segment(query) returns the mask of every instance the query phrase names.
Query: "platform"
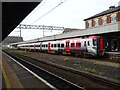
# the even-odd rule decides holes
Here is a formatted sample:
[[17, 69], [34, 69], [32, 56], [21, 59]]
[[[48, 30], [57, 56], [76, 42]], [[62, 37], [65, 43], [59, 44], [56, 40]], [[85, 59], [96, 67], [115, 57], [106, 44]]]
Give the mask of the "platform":
[[3, 75], [5, 79], [5, 81], [6, 87], [11, 88], [29, 88], [34, 89], [32, 88], [37, 89], [43, 89], [52, 90], [51, 88], [37, 78], [25, 69], [18, 64], [16, 63], [7, 56], [4, 54], [2, 54], [2, 61], [3, 71], [4, 71]]
[[105, 57], [107, 57], [111, 59], [118, 60], [119, 60], [120, 63], [120, 52], [105, 52]]

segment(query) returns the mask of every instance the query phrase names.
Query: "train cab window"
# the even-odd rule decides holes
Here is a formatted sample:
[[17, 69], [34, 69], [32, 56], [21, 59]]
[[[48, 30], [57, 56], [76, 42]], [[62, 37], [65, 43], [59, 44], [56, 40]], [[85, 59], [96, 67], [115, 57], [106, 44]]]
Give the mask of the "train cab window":
[[75, 43], [71, 43], [71, 47], [75, 47]]
[[88, 46], [90, 46], [90, 41], [88, 41]]
[[84, 46], [86, 46], [86, 40], [84, 43]]
[[93, 45], [96, 46], [97, 46], [97, 39], [93, 39]]
[[58, 44], [58, 47], [60, 47], [60, 44]]
[[76, 43], [76, 47], [81, 47], [81, 43]]

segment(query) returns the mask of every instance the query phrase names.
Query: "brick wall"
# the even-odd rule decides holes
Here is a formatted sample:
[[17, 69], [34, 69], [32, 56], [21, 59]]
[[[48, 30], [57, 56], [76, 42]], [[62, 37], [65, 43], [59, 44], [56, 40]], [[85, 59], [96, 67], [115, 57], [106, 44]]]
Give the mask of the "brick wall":
[[102, 25], [102, 17], [98, 18], [98, 24], [101, 25]]
[[[112, 13], [110, 14], [108, 14], [107, 17], [107, 24], [111, 23], [111, 17]], [[102, 16], [100, 17], [98, 17], [98, 22], [99, 26], [102, 25]], [[120, 21], [120, 10], [117, 14], [116, 19], [117, 22]], [[94, 19], [90, 19], [92, 20], [92, 27], [96, 26], [95, 25], [95, 23]], [[85, 27], [88, 28], [88, 21], [85, 21]]]
[[95, 22], [92, 18], [92, 27], [96, 26], [95, 25]]
[[88, 28], [88, 21], [85, 21], [85, 27]]
[[109, 14], [107, 17], [107, 23], [111, 23], [111, 18]]

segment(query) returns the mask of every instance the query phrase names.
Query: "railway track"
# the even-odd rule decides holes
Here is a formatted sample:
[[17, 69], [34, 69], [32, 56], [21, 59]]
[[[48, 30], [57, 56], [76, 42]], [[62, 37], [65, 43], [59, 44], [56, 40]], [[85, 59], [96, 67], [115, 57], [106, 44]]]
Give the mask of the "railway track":
[[[58, 89], [61, 89], [59, 88], [59, 85], [60, 87], [65, 87], [65, 88], [74, 88], [73, 86], [71, 87], [70, 83], [71, 84], [75, 86], [75, 89], [78, 89], [79, 88], [79, 89], [84, 89], [84, 88], [89, 89], [89, 88], [95, 88], [95, 87], [100, 89], [106, 88], [109, 89], [112, 88], [114, 90], [114, 89], [118, 89], [120, 84], [119, 83], [112, 80], [109, 80], [105, 78], [102, 78], [102, 77], [96, 75], [93, 75], [85, 72], [79, 71], [64, 66], [58, 65], [43, 60], [40, 60], [41, 59], [37, 60], [37, 59], [33, 59], [33, 58], [25, 57], [25, 56], [22, 56], [17, 54], [17, 55], [11, 55], [10, 53], [9, 55], [10, 55], [19, 61], [20, 63], [25, 64], [26, 68], [27, 66], [32, 69], [32, 71], [35, 71], [35, 73], [38, 73], [38, 75], [42, 75], [39, 73], [39, 69], [45, 68], [45, 69], [51, 69], [51, 66], [53, 68], [53, 71], [52, 70], [49, 70], [47, 72], [51, 71], [55, 73], [58, 72], [58, 71], [63, 70], [65, 74], [66, 72], [69, 72], [67, 74], [70, 73], [69, 75], [71, 74], [72, 75], [73, 74], [74, 76], [79, 78], [78, 75], [81, 75], [82, 76], [82, 79], [81, 80], [85, 82], [79, 82], [77, 84], [73, 84], [73, 83], [76, 83], [75, 81], [76, 81], [76, 79], [74, 81], [73, 80], [70, 80], [68, 81], [67, 79], [64, 79], [52, 73], [49, 73], [60, 78], [60, 79], [62, 79], [68, 83], [69, 83], [69, 85], [67, 85], [64, 82], [60, 82], [61, 81], [55, 80], [55, 79], [51, 79], [52, 77], [50, 75], [43, 74], [43, 76], [45, 76], [45, 78], [49, 78], [50, 80], [53, 83], [53, 86], [55, 84], [55, 85], [58, 85], [58, 86], [54, 86], [57, 87]], [[90, 82], [91, 83], [91, 85], [87, 82], [92, 81]], [[81, 88], [80, 85], [85, 88], [84, 88]], [[32, 66], [29, 66], [30, 63]], [[41, 66], [42, 68], [38, 67]], [[43, 71], [46, 71], [46, 70], [43, 70]], [[62, 75], [59, 73], [59, 75]], [[62, 77], [65, 77], [64, 75]], [[86, 80], [86, 77], [88, 80]], [[61, 84], [63, 83], [63, 86]], [[87, 83], [87, 84], [84, 84], [84, 83]], [[85, 78], [84, 80], [83, 78]], [[55, 81], [54, 83], [53, 81]], [[73, 82], [72, 84], [71, 82]], [[50, 77], [47, 76], [50, 76]], [[71, 82], [68, 82], [71, 81]], [[43, 64], [45, 64], [43, 65]], [[36, 68], [38, 68], [36, 69]], [[55, 70], [57, 70], [55, 71]], [[41, 76], [41, 77], [43, 77]], [[73, 77], [71, 76], [71, 77]], [[69, 77], [69, 78], [71, 78]], [[27, 64], [26, 63], [27, 63]], [[41, 63], [41, 64], [40, 64]], [[31, 67], [32, 67], [32, 68]], [[33, 68], [34, 67], [34, 68]], [[46, 67], [46, 68], [45, 67]], [[75, 75], [76, 75], [76, 76]], [[67, 77], [66, 77], [67, 78]], [[92, 85], [92, 86], [91, 86]]]
[[38, 67], [38, 66], [27, 61], [22, 58], [15, 56], [11, 55], [7, 53], [7, 54], [16, 60], [21, 64], [36, 74], [40, 77], [44, 79], [55, 87], [55, 89], [53, 90], [59, 90], [70, 89], [79, 90], [83, 90], [85, 89], [81, 87], [66, 80], [61, 77], [58, 76], [42, 68]]
[[[120, 59], [119, 61], [120, 57], [120, 54], [117, 54], [111, 55], [111, 56], [105, 53], [105, 55], [101, 57], [92, 57], [86, 56], [86, 57], [78, 55], [72, 55], [69, 53], [70, 54], [65, 53], [61, 54], [51, 53], [48, 54], [54, 55], [58, 56], [56, 55], [61, 56], [66, 56], [73, 57], [86, 59], [100, 61], [104, 61], [109, 62], [120, 63]], [[112, 56], [113, 58], [110, 57]], [[44, 53], [43, 51], [42, 53]]]

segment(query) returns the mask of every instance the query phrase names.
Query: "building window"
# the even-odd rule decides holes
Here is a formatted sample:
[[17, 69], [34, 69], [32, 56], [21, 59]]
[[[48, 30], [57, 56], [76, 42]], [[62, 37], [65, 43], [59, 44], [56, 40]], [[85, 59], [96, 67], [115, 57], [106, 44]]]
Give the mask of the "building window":
[[102, 20], [102, 24], [105, 25], [107, 24], [106, 17], [103, 17]]
[[116, 14], [114, 15], [112, 15], [111, 18], [111, 23], [116, 23]]
[[95, 19], [95, 26], [96, 28], [99, 24], [98, 23], [98, 19], [99, 18]]
[[88, 28], [91, 28], [92, 26], [92, 21], [90, 19], [88, 22]]

